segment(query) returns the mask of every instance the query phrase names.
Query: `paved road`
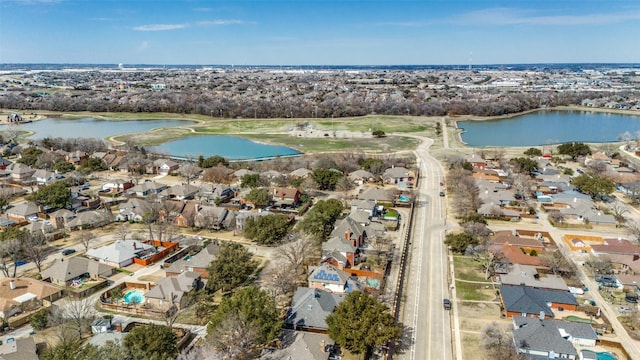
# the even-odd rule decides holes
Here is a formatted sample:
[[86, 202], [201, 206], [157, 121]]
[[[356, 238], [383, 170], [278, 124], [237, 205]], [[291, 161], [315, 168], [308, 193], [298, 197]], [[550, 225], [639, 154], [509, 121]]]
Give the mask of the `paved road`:
[[400, 318], [407, 329], [403, 342], [404, 346], [398, 358], [414, 360], [444, 360], [453, 358], [450, 318], [450, 312], [443, 309], [443, 298], [449, 298], [447, 252], [443, 242], [446, 214], [446, 204], [444, 198], [439, 196], [440, 188], [439, 183], [444, 180], [440, 163], [428, 154], [428, 149], [433, 140], [421, 138], [424, 142], [417, 148], [416, 153], [419, 162], [420, 176], [418, 202], [416, 209], [407, 275], [403, 309]]

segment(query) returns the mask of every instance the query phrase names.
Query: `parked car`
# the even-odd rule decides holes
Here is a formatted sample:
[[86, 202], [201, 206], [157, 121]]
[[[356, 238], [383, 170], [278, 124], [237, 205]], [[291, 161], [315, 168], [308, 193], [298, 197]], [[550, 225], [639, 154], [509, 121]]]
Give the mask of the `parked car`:
[[65, 249], [61, 252], [63, 256], [67, 256], [72, 254], [76, 252], [76, 250], [72, 248], [68, 248], [70, 249]]
[[440, 191], [439, 195], [440, 197], [444, 197], [445, 196], [445, 192], [444, 191]]
[[20, 261], [16, 261], [15, 264], [16, 267], [19, 266], [25, 265], [28, 261], [26, 260], [18, 260]]
[[451, 310], [451, 302], [450, 300], [445, 298], [444, 300], [443, 298], [443, 305], [445, 310]]
[[626, 302], [635, 304], [638, 303], [638, 296], [628, 295], [624, 297]]
[[629, 307], [625, 306], [620, 306], [618, 309], [620, 313], [626, 313], [633, 312], [633, 309]]

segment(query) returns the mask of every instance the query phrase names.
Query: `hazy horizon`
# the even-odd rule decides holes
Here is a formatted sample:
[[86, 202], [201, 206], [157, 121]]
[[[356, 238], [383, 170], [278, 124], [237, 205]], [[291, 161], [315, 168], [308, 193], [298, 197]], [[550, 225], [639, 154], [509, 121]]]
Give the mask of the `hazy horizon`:
[[640, 33], [640, 4], [631, 0], [605, 1], [583, 0], [520, 2], [496, 0], [460, 1], [364, 0], [342, 1], [334, 0], [274, 1], [252, 0], [241, 1], [219, 0], [156, 1], [0, 0], [0, 63], [99, 64], [223, 64], [249, 66], [298, 66], [308, 64], [319, 66], [371, 64], [378, 65], [442, 65], [620, 63], [636, 63], [640, 58], [640, 48], [635, 46], [635, 34]]

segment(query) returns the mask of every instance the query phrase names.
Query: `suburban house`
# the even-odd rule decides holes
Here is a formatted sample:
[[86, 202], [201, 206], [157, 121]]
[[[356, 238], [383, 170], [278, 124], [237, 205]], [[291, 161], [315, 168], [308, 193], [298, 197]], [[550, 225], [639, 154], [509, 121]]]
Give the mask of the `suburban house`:
[[75, 217], [66, 221], [65, 225], [65, 229], [69, 230], [84, 229], [96, 228], [104, 226], [110, 224], [113, 220], [113, 216], [110, 211], [86, 211], [77, 213]]
[[308, 169], [304, 168], [299, 168], [297, 169], [292, 171], [288, 174], [293, 178], [306, 178], [310, 173], [311, 175], [312, 171]]
[[472, 154], [467, 156], [462, 159], [466, 162], [470, 163], [473, 167], [475, 169], [484, 169], [487, 165], [487, 161], [480, 156], [480, 155], [474, 153]]
[[357, 248], [353, 246], [352, 242], [343, 237], [335, 236], [337, 237], [332, 237], [327, 241], [322, 243], [322, 256], [321, 263], [328, 263], [340, 269], [349, 268], [357, 264]]
[[523, 285], [503, 285], [500, 286], [500, 298], [507, 317], [519, 316], [544, 318], [545, 317], [553, 318], [555, 313], [550, 309], [559, 309], [575, 311], [578, 305], [578, 303], [574, 296], [568, 291], [551, 290], [534, 288]]
[[376, 181], [375, 177], [371, 172], [364, 170], [360, 169], [352, 172], [347, 175], [348, 178], [354, 183], [358, 185], [362, 185], [366, 183], [372, 183]]
[[329, 264], [321, 264], [320, 266], [314, 267], [309, 267], [310, 274], [308, 277], [308, 284], [309, 288], [319, 289], [341, 294], [344, 293], [349, 293], [357, 290], [361, 290], [362, 286], [359, 282], [349, 274]]
[[175, 276], [167, 277], [159, 280], [153, 288], [145, 294], [145, 299], [150, 305], [160, 309], [167, 309], [174, 305], [176, 305], [178, 309], [182, 308], [182, 301], [189, 292], [203, 288], [204, 284], [201, 280], [201, 274], [193, 271], [187, 271]]
[[565, 281], [560, 276], [549, 274], [540, 275], [534, 266], [515, 264], [510, 266], [509, 273], [500, 275], [500, 283], [506, 285], [519, 285], [523, 284], [528, 287], [553, 290], [570, 291]]
[[7, 319], [24, 311], [35, 310], [41, 306], [43, 301], [53, 302], [63, 296], [63, 290], [48, 283], [30, 278], [25, 277], [19, 278], [13, 278], [5, 277], [0, 280], [0, 317]]
[[164, 175], [169, 174], [178, 170], [180, 166], [177, 162], [167, 159], [157, 159], [149, 166], [148, 166], [146, 171], [147, 173]]
[[541, 358], [549, 358], [578, 359], [578, 353], [575, 346], [586, 347], [591, 347], [596, 346], [597, 336], [590, 324], [577, 322], [549, 319], [540, 319], [516, 316], [513, 319], [514, 326], [513, 333], [513, 341], [518, 352]]
[[185, 184], [180, 185], [176, 185], [161, 191], [158, 195], [163, 198], [167, 198], [173, 200], [182, 200], [193, 199], [196, 194], [201, 190], [199, 187], [193, 185]]
[[18, 163], [14, 163], [6, 167], [5, 172], [9, 175], [10, 179], [16, 182], [21, 183], [27, 182], [32, 180], [32, 177], [36, 170], [24, 164]]
[[207, 183], [200, 185], [199, 190], [195, 197], [197, 201], [209, 203], [222, 203], [227, 201], [234, 197], [236, 189], [235, 187], [231, 187], [227, 185], [221, 184], [216, 184]]
[[256, 212], [245, 211], [241, 211], [236, 214], [235, 221], [235, 230], [242, 232], [244, 229], [247, 219], [250, 217], [266, 216], [274, 213], [272, 213], [268, 211]]
[[67, 209], [59, 209], [49, 214], [49, 219], [51, 223], [56, 229], [61, 229], [65, 227], [66, 222], [74, 218], [76, 214]]
[[126, 193], [132, 194], [136, 196], [143, 197], [154, 194], [157, 194], [169, 187], [167, 185], [158, 183], [154, 181], [145, 181], [145, 182], [135, 186], [129, 189]]
[[284, 322], [286, 327], [298, 330], [305, 330], [317, 332], [322, 332], [327, 331], [328, 327], [325, 319], [328, 315], [332, 314], [336, 306], [343, 301], [346, 295], [342, 293], [339, 294], [314, 288], [298, 287], [293, 297], [292, 303], [287, 312], [287, 315]]
[[194, 226], [201, 228], [218, 230], [229, 227], [231, 225], [228, 218], [232, 218], [235, 216], [228, 216], [233, 215], [226, 208], [217, 206], [206, 206], [196, 205], [196, 211], [194, 221]]
[[133, 263], [135, 258], [154, 250], [154, 246], [135, 240], [118, 240], [111, 244], [93, 249], [89, 249], [86, 253], [87, 257], [98, 260], [100, 262], [116, 267], [124, 267]]
[[615, 270], [620, 273], [631, 274], [640, 274], [640, 254], [627, 255], [613, 254], [606, 254], [598, 256], [600, 257], [608, 259], [612, 262]]
[[38, 360], [37, 347], [33, 336], [27, 336], [14, 339], [15, 340], [11, 342], [7, 341], [0, 345], [0, 359], [5, 360]]
[[71, 286], [73, 281], [77, 279], [86, 278], [93, 280], [98, 280], [103, 279], [115, 274], [115, 268], [107, 264], [77, 256], [66, 259], [56, 259], [50, 267], [41, 272], [42, 280], [47, 281], [60, 286]]
[[88, 158], [88, 154], [87, 153], [83, 151], [78, 150], [71, 152], [67, 153], [65, 160], [75, 165], [81, 164], [80, 163], [80, 162]]
[[12, 162], [2, 157], [0, 157], [0, 170], [5, 170], [7, 167], [8, 166], [12, 164]]
[[126, 202], [119, 204], [119, 213], [115, 217], [115, 221], [131, 221], [140, 222], [143, 220], [143, 216], [148, 213], [152, 210], [151, 204], [147, 201], [143, 199], [137, 198], [130, 198]]
[[384, 189], [380, 188], [369, 187], [365, 189], [358, 195], [358, 199], [365, 200], [373, 200], [377, 203], [381, 202], [392, 203], [394, 199], [392, 194]]
[[33, 174], [33, 179], [35, 180], [36, 184], [40, 186], [44, 185], [48, 185], [58, 180], [59, 179], [63, 179], [64, 177], [63, 175], [59, 175], [51, 171], [49, 171], [45, 169], [37, 169]]
[[361, 200], [352, 200], [350, 204], [351, 212], [358, 211], [362, 211], [367, 213], [370, 217], [376, 215], [379, 211], [376, 205], [376, 201], [368, 199], [367, 200], [359, 199]]
[[301, 194], [299, 190], [295, 188], [273, 187], [269, 189], [269, 193], [272, 197], [272, 201], [274, 202], [277, 207], [287, 206], [291, 207], [297, 205]]
[[414, 175], [407, 169], [403, 167], [391, 167], [393, 168], [386, 169], [383, 173], [381, 177], [385, 184], [396, 184], [406, 182], [414, 182]]
[[117, 193], [125, 191], [133, 187], [134, 185], [132, 181], [130, 180], [118, 179], [114, 179], [104, 183], [102, 186], [102, 190], [108, 190], [112, 192], [116, 192]]
[[17, 222], [22, 222], [27, 220], [31, 218], [37, 218], [38, 213], [43, 209], [34, 202], [29, 201], [25, 201], [17, 204], [10, 207], [5, 210], [5, 214], [8, 218]]
[[170, 264], [171, 265], [165, 264], [166, 277], [177, 276], [185, 272], [194, 272], [199, 273], [201, 278], [205, 279], [208, 278], [208, 268], [212, 261], [215, 260], [219, 253], [219, 246], [217, 242], [212, 242], [202, 249], [197, 254], [180, 259]]
[[280, 341], [281, 346], [275, 349], [271, 348], [264, 349], [260, 357], [261, 360], [275, 360], [294, 359], [317, 360], [323, 360], [336, 359], [333, 342], [328, 335], [324, 334], [283, 329]]
[[367, 238], [365, 227], [359, 223], [354, 219], [350, 217], [346, 217], [337, 224], [331, 234], [331, 237], [342, 237], [351, 242], [353, 246], [357, 248], [363, 245]]
[[608, 254], [631, 255], [636, 254], [640, 254], [640, 246], [636, 245], [625, 239], [604, 239], [603, 244], [591, 244], [591, 252], [595, 255]]

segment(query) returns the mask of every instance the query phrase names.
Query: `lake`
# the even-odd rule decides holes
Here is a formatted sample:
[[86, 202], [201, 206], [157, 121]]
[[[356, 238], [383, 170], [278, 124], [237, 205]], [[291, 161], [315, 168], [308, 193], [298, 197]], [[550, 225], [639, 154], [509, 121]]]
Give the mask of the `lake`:
[[[92, 137], [104, 139], [111, 136], [132, 133], [145, 132], [156, 128], [182, 126], [193, 124], [193, 121], [173, 120], [132, 120], [122, 121], [100, 120], [92, 118], [68, 119], [52, 119], [51, 118], [18, 125], [20, 129], [36, 132], [31, 137], [36, 139], [62, 137], [60, 138]], [[5, 130], [7, 126], [14, 126], [12, 125], [1, 125], [0, 131]]]
[[627, 131], [634, 137], [640, 129], [640, 116], [613, 114], [609, 113], [582, 111], [539, 111], [507, 119], [480, 121], [461, 121], [457, 123], [458, 127], [465, 130], [461, 135], [463, 141], [471, 146], [537, 146], [575, 141], [592, 143], [620, 141], [620, 136]]
[[217, 155], [233, 160], [252, 159], [300, 154], [295, 150], [281, 146], [276, 146], [257, 143], [247, 139], [230, 136], [196, 136], [177, 140], [156, 147], [151, 150], [170, 154], [175, 156], [196, 158], [200, 155], [207, 157]]
[[[139, 133], [158, 128], [182, 126], [193, 124], [193, 121], [177, 120], [130, 120], [124, 121], [102, 120], [92, 118], [70, 119], [49, 119], [20, 124], [18, 128], [35, 132], [31, 137], [35, 139], [62, 137], [60, 138], [91, 137], [105, 139], [112, 136], [133, 133]], [[260, 158], [297, 154], [300, 153], [290, 148], [257, 143], [243, 138], [228, 136], [196, 136], [170, 142], [154, 148], [152, 150], [180, 157], [191, 157], [219, 155], [232, 160]], [[0, 131], [5, 130], [8, 125], [1, 125]]]

